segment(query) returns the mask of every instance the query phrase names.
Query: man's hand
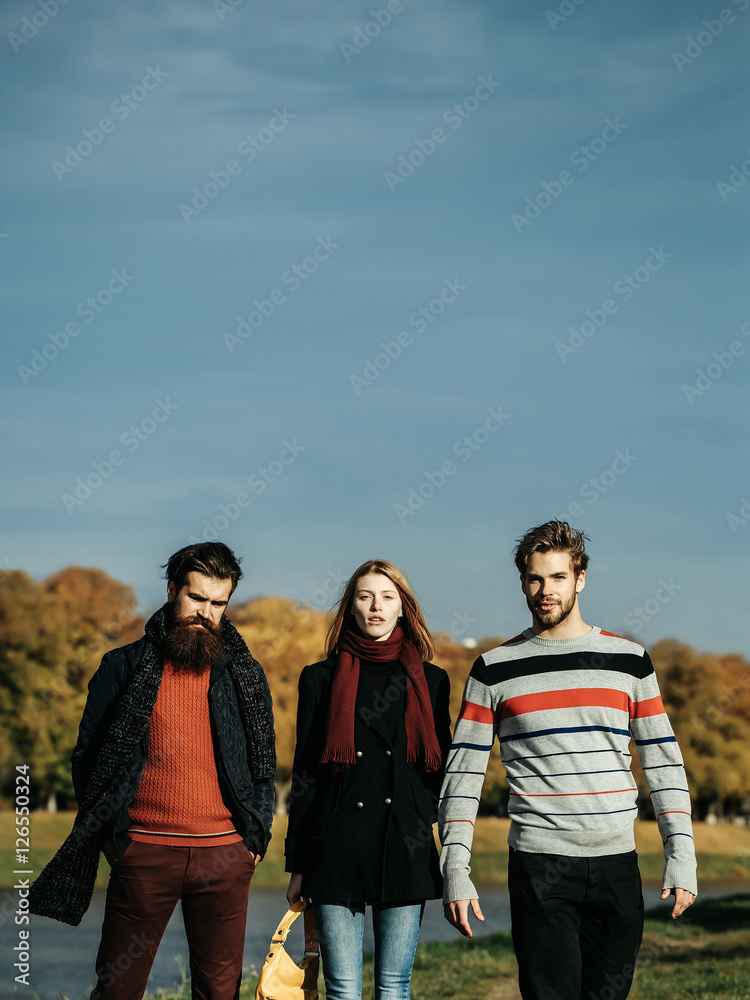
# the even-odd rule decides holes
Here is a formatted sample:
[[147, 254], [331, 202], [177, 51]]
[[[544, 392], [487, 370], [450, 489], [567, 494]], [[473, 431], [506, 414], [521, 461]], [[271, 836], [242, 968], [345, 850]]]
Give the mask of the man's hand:
[[664, 888], [661, 893], [661, 901], [667, 898], [673, 893], [675, 897], [675, 903], [671, 914], [672, 918], [677, 918], [695, 901], [696, 897], [693, 893], [678, 887], [673, 888]]
[[478, 898], [471, 899], [457, 900], [444, 906], [444, 915], [448, 922], [469, 939], [473, 936], [468, 916], [469, 904], [476, 920], [485, 921], [480, 907]]
[[101, 850], [110, 866], [112, 868], [118, 859], [114, 843], [112, 839], [106, 839], [101, 846]]

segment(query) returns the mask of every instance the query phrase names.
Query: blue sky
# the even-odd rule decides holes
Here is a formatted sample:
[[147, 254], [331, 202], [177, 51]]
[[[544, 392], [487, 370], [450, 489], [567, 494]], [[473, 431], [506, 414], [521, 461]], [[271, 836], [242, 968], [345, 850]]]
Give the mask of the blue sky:
[[750, 161], [747, 61], [750, 1], [696, 2], [422, 0], [369, 4], [187, 0], [111, 3], [5, 0], [0, 18], [5, 115], [0, 249], [6, 335], [2, 377], [5, 436], [0, 562], [41, 578], [69, 564], [97, 565], [134, 586], [145, 609], [162, 599], [159, 564], [193, 537], [218, 536], [245, 558], [239, 598], [275, 593], [318, 604], [323, 586], [372, 556], [391, 559], [408, 573], [435, 630], [453, 628], [460, 636], [513, 635], [529, 622], [510, 556], [515, 538], [530, 526], [560, 515], [590, 535], [591, 566], [582, 605], [585, 620], [650, 642], [673, 635], [701, 649], [750, 652], [741, 594], [750, 532], [747, 382], [750, 363], [747, 232]]

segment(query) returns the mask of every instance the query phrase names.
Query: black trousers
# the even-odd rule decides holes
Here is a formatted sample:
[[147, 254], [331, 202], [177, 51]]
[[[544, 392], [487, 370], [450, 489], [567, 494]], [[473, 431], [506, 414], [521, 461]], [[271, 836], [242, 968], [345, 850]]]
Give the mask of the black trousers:
[[598, 857], [578, 857], [520, 852], [510, 848], [508, 881], [514, 947], [519, 967], [519, 987], [524, 1000], [624, 1000], [629, 993], [643, 930], [643, 900], [636, 852]]

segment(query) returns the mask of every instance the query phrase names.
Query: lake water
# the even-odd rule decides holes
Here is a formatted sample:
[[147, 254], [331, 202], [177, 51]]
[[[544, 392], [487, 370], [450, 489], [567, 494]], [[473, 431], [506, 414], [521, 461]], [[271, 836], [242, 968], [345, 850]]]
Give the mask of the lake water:
[[[93, 982], [95, 956], [98, 948], [105, 896], [104, 890], [97, 890], [90, 909], [77, 929], [47, 918], [33, 917], [30, 930], [31, 958], [30, 987], [15, 983], [13, 946], [18, 943], [18, 929], [7, 917], [0, 925], [0, 953], [3, 959], [0, 974], [0, 1000], [17, 1000], [21, 997], [55, 1000], [61, 993], [71, 1000], [82, 1000], [87, 997]], [[244, 957], [245, 968], [262, 966], [273, 931], [287, 909], [283, 889], [251, 889]], [[187, 960], [187, 947], [179, 905], [161, 942], [149, 982], [148, 991], [179, 984], [180, 974], [176, 959], [180, 956]], [[479, 890], [485, 923], [476, 925], [478, 934], [509, 929], [510, 923], [508, 895], [504, 888], [493, 887]], [[445, 921], [440, 901], [429, 901], [426, 906], [420, 941], [433, 941], [457, 938], [459, 934]], [[295, 959], [302, 956], [301, 918], [293, 928], [288, 949]], [[646, 908], [658, 904], [659, 891], [644, 890]], [[366, 923], [365, 950], [371, 950], [373, 935]], [[726, 893], [702, 893], [702, 898]], [[665, 922], [670, 910], [665, 901]]]

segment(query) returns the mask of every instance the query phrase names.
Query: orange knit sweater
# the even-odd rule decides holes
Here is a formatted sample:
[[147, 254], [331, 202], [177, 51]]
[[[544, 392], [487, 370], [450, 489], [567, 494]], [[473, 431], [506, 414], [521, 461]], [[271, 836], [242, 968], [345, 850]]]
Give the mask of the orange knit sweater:
[[234, 828], [230, 812], [223, 800], [219, 786], [209, 714], [208, 697], [210, 670], [199, 672], [177, 668], [167, 661], [149, 727], [149, 753], [133, 802], [129, 808], [131, 824], [128, 834], [135, 841], [172, 846], [207, 847], [239, 842], [241, 838]]

